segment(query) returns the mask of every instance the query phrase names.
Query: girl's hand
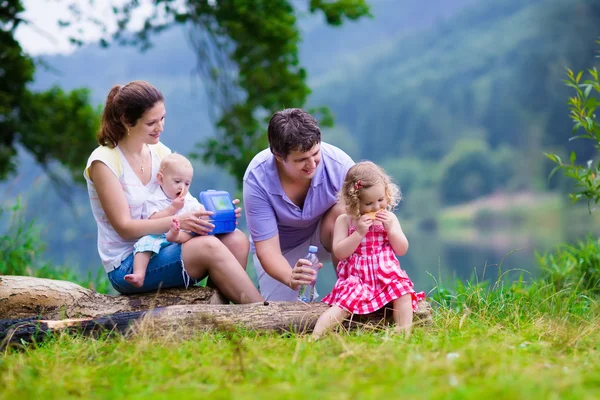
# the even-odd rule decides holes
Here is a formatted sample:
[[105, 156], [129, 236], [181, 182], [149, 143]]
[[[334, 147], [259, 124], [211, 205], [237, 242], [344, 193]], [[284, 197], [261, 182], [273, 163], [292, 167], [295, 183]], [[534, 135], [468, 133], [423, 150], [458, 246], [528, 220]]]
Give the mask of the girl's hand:
[[[242, 217], [241, 216], [242, 208], [241, 207], [237, 207], [235, 210], [236, 222], [236, 226], [238, 223], [238, 219]], [[240, 203], [240, 201], [239, 199], [235, 199], [231, 202], [235, 205], [236, 205]]]
[[399, 223], [395, 214], [387, 210], [380, 210], [376, 215], [376, 220], [380, 221], [383, 225], [385, 230], [389, 233], [392, 230], [396, 223], [400, 224]]
[[[292, 290], [297, 290], [300, 285], [312, 284], [316, 278], [316, 272], [311, 265], [311, 261], [304, 259], [299, 259], [291, 271], [291, 275], [290, 280], [288, 285]], [[317, 264], [317, 270], [322, 267], [322, 263]]]
[[193, 212], [185, 213], [178, 216], [179, 224], [182, 230], [190, 231], [203, 236], [207, 235], [214, 229], [214, 225], [210, 222], [209, 218], [213, 213], [210, 211], [202, 210], [198, 210]]
[[362, 215], [356, 222], [355, 226], [357, 231], [361, 236], [365, 236], [368, 231], [370, 226], [372, 225], [374, 221], [370, 217], [366, 215]]

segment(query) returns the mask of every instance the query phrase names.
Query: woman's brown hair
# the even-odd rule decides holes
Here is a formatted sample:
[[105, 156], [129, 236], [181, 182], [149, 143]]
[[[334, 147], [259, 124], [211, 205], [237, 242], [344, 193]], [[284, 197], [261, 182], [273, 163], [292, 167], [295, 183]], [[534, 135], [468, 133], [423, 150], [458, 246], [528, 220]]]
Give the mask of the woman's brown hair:
[[97, 136], [98, 143], [102, 146], [116, 147], [126, 134], [128, 130], [127, 126], [135, 126], [137, 122], [145, 112], [153, 107], [159, 102], [164, 102], [164, 98], [160, 91], [149, 83], [144, 81], [133, 81], [123, 86], [119, 85], [113, 86], [108, 95], [102, 115], [102, 119], [100, 129]]

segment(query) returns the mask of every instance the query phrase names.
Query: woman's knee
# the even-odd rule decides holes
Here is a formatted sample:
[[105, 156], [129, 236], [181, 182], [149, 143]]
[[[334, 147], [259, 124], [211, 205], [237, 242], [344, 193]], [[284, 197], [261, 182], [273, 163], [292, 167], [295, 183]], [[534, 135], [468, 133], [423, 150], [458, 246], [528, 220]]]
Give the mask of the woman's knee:
[[246, 249], [249, 251], [250, 244], [247, 236], [240, 230], [237, 229], [232, 232], [228, 234], [221, 237], [222, 242], [230, 249]]
[[215, 237], [211, 235], [205, 236], [197, 236], [184, 243], [182, 247], [182, 256], [185, 261], [190, 261], [194, 262], [199, 261], [205, 262], [210, 260], [214, 257], [219, 255], [222, 251], [226, 249], [224, 245]]

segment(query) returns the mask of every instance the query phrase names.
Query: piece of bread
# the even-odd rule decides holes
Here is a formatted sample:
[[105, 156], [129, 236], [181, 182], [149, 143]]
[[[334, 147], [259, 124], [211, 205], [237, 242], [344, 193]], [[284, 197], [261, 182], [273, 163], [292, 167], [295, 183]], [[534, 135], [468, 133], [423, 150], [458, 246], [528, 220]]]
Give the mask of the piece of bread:
[[371, 219], [374, 220], [376, 219], [376, 214], [380, 211], [382, 210], [377, 210], [379, 211], [374, 211], [363, 214], [367, 216]]

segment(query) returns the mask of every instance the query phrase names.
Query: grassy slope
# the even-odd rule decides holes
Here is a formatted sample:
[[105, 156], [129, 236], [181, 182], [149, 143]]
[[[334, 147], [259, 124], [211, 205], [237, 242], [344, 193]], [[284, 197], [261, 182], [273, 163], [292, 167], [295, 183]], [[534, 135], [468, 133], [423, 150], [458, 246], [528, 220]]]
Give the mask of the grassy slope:
[[[133, 339], [118, 338], [95, 340], [63, 336], [45, 344], [22, 351], [10, 350], [0, 360], [0, 398], [173, 398], [249, 398], [285, 399], [309, 394], [315, 398], [353, 399], [358, 398], [397, 398], [401, 397], [478, 399], [485, 398], [598, 398], [600, 394], [600, 328], [597, 305], [575, 318], [558, 302], [533, 297], [529, 303], [496, 296], [481, 296], [475, 288], [471, 293], [471, 307], [437, 309], [433, 327], [416, 329], [411, 338], [390, 336], [390, 330], [364, 328], [350, 334], [332, 335], [315, 344], [300, 336], [239, 332], [200, 334], [189, 340], [178, 339], [176, 334], [159, 338], [141, 335]], [[546, 307], [535, 307], [536, 302]]]

